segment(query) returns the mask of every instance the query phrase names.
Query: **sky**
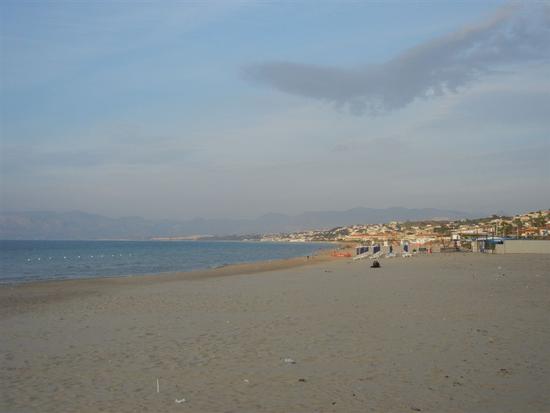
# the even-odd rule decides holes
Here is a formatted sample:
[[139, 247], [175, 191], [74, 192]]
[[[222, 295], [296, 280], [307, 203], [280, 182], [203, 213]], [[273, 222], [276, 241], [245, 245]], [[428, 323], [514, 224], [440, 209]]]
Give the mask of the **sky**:
[[269, 212], [296, 214], [305, 211], [344, 210], [356, 207], [429, 207], [485, 213], [500, 212], [512, 213], [550, 208], [550, 2], [452, 1], [225, 1], [157, 1], [4, 1], [0, 3], [0, 207], [1, 211], [78, 210], [115, 217], [128, 216], [178, 219], [203, 218], [253, 218]]

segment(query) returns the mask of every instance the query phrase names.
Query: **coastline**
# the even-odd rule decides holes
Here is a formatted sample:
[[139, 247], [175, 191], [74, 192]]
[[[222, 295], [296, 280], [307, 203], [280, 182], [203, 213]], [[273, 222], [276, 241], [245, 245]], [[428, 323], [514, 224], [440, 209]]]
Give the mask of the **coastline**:
[[104, 276], [80, 278], [40, 280], [16, 283], [10, 283], [0, 284], [0, 310], [8, 311], [13, 306], [30, 305], [80, 297], [84, 291], [88, 294], [92, 294], [106, 288], [125, 287], [171, 282], [197, 280], [237, 275], [258, 274], [266, 272], [289, 269], [332, 261], [339, 259], [331, 256], [332, 248], [319, 251], [314, 255], [310, 256], [252, 262], [231, 264], [214, 268], [185, 271], [119, 276]]
[[[287, 258], [277, 257], [277, 253], [271, 254], [256, 254], [254, 248], [250, 249], [251, 253], [245, 257], [241, 257], [242, 261], [235, 260], [231, 255], [227, 256], [227, 260], [215, 261], [209, 266], [207, 262], [202, 262], [198, 265], [193, 265], [193, 257], [187, 258], [192, 265], [187, 265], [187, 259], [182, 260], [179, 265], [172, 265], [168, 268], [162, 268], [139, 270], [133, 272], [130, 265], [111, 273], [102, 272], [102, 268], [94, 273], [94, 263], [90, 262], [84, 273], [80, 274], [78, 269], [74, 269], [74, 274], [69, 272], [62, 268], [60, 273], [52, 273], [48, 275], [36, 277], [20, 277], [14, 276], [0, 279], [0, 289], [25, 284], [33, 284], [88, 280], [122, 278], [122, 279], [140, 277], [181, 277], [190, 273], [194, 275], [213, 276], [212, 271], [222, 273], [236, 271], [263, 271], [297, 265], [303, 265], [300, 261], [320, 256], [325, 256], [336, 249], [343, 247], [341, 243], [331, 242], [319, 242], [321, 247], [317, 246], [315, 251], [309, 251], [299, 250], [284, 254]], [[251, 243], [260, 244], [258, 241], [236, 241], [232, 240], [222, 241], [204, 241], [210, 244], [225, 243], [245, 245]], [[149, 243], [165, 242], [170, 244], [191, 242], [196, 245], [203, 241], [179, 241], [145, 241]], [[28, 274], [30, 270], [21, 268], [11, 269], [13, 274], [23, 273]], [[90, 258], [98, 257], [106, 252], [100, 251], [90, 251]], [[81, 240], [76, 242], [88, 243], [96, 241]], [[229, 268], [229, 270], [217, 271], [222, 268]], [[262, 242], [261, 244], [267, 244], [276, 242]], [[109, 242], [120, 242], [117, 240], [109, 240]], [[13, 242], [30, 242], [17, 240]], [[67, 241], [52, 241], [62, 243]], [[312, 242], [306, 245], [316, 244]], [[115, 251], [115, 256], [119, 253]], [[128, 255], [133, 255], [134, 251]], [[235, 267], [235, 271], [230, 269]]]

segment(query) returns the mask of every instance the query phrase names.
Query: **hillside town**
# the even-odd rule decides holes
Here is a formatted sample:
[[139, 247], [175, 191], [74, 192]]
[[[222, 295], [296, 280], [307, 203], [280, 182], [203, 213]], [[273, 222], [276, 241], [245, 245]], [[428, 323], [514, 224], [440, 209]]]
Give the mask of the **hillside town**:
[[454, 220], [445, 221], [439, 220], [412, 222], [405, 222], [393, 221], [388, 223], [374, 224], [361, 224], [338, 227], [327, 230], [313, 230], [293, 233], [273, 234], [264, 235], [260, 240], [267, 241], [308, 242], [314, 241], [337, 242], [350, 242], [368, 245], [380, 244], [387, 246], [408, 244], [411, 248], [434, 249], [439, 249], [475, 248], [474, 241], [483, 240], [488, 247], [504, 239], [539, 239], [550, 240], [550, 210], [543, 210], [512, 216], [500, 216], [494, 215], [486, 218]]

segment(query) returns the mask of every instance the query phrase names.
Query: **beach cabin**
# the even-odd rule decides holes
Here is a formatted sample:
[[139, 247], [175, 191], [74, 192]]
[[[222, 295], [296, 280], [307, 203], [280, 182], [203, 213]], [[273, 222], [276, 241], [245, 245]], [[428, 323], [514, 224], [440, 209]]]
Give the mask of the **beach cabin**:
[[483, 239], [476, 239], [471, 241], [472, 252], [475, 252], [484, 253], [486, 249], [485, 242], [485, 240]]

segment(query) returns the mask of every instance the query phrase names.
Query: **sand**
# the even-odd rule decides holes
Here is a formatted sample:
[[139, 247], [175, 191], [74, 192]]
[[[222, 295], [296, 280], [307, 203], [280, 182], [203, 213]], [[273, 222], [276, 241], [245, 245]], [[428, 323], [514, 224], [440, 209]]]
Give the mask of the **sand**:
[[455, 253], [381, 260], [382, 269], [369, 269], [370, 261], [322, 260], [297, 267], [304, 259], [281, 265], [231, 267], [212, 272], [124, 278], [40, 283], [0, 288], [1, 412], [412, 412], [550, 412], [550, 255], [483, 255]]

